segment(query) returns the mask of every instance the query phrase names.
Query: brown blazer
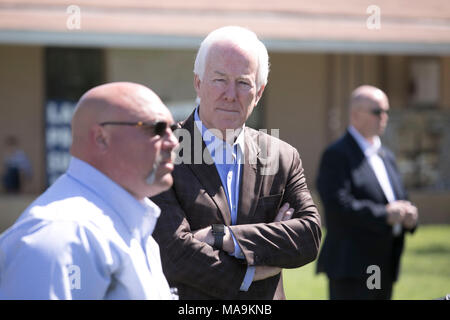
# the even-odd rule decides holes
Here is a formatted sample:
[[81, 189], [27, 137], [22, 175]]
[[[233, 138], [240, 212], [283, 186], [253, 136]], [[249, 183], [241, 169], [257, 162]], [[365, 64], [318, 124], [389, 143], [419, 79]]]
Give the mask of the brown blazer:
[[[232, 227], [230, 213], [224, 190], [218, 173], [210, 157], [201, 164], [194, 164], [194, 154], [190, 154], [191, 162], [176, 165], [173, 173], [174, 183], [173, 188], [151, 199], [163, 210], [153, 235], [159, 244], [164, 272], [171, 286], [177, 287], [180, 299], [284, 299], [282, 281], [279, 275], [263, 280], [253, 282], [247, 292], [240, 292], [240, 288], [248, 265], [255, 266], [262, 265], [294, 268], [302, 266], [314, 260], [317, 256], [321, 239], [320, 217], [307, 187], [300, 158], [296, 149], [286, 143], [258, 131], [246, 127], [244, 132], [245, 144], [245, 161], [242, 172], [238, 206], [237, 224]], [[192, 232], [216, 223], [224, 224], [230, 227], [246, 259], [237, 259], [223, 251], [217, 250], [207, 244], [194, 239]], [[286, 202], [295, 209], [292, 219], [284, 222], [273, 222], [280, 206]], [[180, 125], [192, 134], [201, 135], [194, 122], [194, 113]], [[271, 142], [279, 142], [279, 152], [272, 158], [264, 156], [274, 149]], [[202, 142], [202, 154], [209, 155], [204, 143]], [[267, 175], [268, 168], [279, 168], [272, 174]], [[194, 150], [194, 139], [191, 139], [191, 150]]]

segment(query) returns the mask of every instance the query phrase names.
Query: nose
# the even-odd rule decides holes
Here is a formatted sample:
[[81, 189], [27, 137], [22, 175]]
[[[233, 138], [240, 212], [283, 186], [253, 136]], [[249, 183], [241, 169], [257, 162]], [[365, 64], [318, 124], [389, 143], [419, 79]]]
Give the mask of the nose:
[[169, 150], [172, 150], [177, 147], [179, 143], [177, 138], [174, 133], [169, 127], [168, 130], [169, 131], [165, 136], [164, 143], [164, 147]]
[[230, 81], [227, 85], [225, 90], [224, 95], [225, 100], [232, 102], [233, 101], [236, 99], [236, 84], [232, 81]]

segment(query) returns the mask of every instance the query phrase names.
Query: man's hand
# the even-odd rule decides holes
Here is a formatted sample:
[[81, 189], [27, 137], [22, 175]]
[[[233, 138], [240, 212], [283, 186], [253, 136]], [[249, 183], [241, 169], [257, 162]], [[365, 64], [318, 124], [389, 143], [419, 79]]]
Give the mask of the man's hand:
[[[198, 240], [206, 243], [211, 246], [215, 245], [214, 244], [214, 237], [212, 234], [212, 229], [209, 225], [208, 227], [198, 230], [193, 233], [194, 238]], [[234, 243], [228, 227], [225, 226], [224, 230], [225, 234], [223, 240], [223, 242], [222, 249], [227, 252], [231, 254], [234, 252]]]
[[294, 211], [294, 209], [289, 207], [289, 203], [285, 203], [279, 210], [279, 211], [277, 215], [274, 220], [274, 222], [277, 222], [289, 220], [291, 218]]
[[416, 207], [410, 203], [412, 202], [400, 200], [389, 203], [386, 207], [388, 215], [387, 218], [388, 225], [401, 224], [407, 229], [411, 229], [417, 224], [418, 216], [418, 211]]
[[255, 268], [255, 272], [254, 276], [253, 281], [257, 281], [266, 279], [270, 277], [272, 277], [278, 274], [282, 271], [282, 268], [278, 267], [268, 266], [256, 266]]
[[408, 229], [412, 229], [417, 225], [418, 217], [418, 211], [417, 207], [416, 207], [410, 203], [409, 203], [407, 207], [406, 212], [403, 219], [402, 223], [405, 228]]
[[[211, 246], [215, 245], [214, 244], [214, 237], [212, 233], [211, 227], [207, 227], [193, 232], [194, 238], [198, 240], [206, 243]], [[274, 222], [278, 222], [288, 220], [291, 218], [294, 211], [294, 209], [290, 208], [288, 203], [285, 203], [279, 210], [277, 215], [274, 220]], [[230, 232], [227, 226], [224, 228], [225, 234], [223, 240], [223, 247], [222, 249], [230, 254], [234, 254], [234, 243]]]
[[390, 203], [386, 205], [387, 215], [387, 223], [390, 225], [401, 223], [406, 212], [406, 206], [405, 201], [401, 200], [397, 201], [395, 201]]
[[[276, 275], [282, 271], [282, 268], [278, 267], [268, 266], [256, 266], [253, 281], [263, 280], [267, 278], [272, 277]], [[286, 221], [287, 220], [291, 219], [294, 209], [289, 207], [289, 203], [285, 203], [280, 209], [277, 215], [274, 220], [274, 222]]]

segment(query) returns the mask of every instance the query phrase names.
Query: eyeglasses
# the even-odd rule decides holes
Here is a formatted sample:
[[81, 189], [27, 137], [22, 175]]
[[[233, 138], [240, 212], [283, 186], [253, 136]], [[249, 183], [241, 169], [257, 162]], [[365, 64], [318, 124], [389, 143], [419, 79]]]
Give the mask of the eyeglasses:
[[160, 121], [152, 123], [148, 123], [140, 121], [136, 122], [118, 122], [111, 121], [107, 122], [104, 122], [100, 123], [100, 126], [111, 125], [118, 125], [131, 126], [138, 127], [143, 129], [147, 132], [154, 135], [164, 136], [168, 127], [173, 131], [174, 131], [178, 128], [177, 124], [168, 125], [168, 123], [164, 121]]
[[388, 111], [384, 109], [380, 108], [375, 108], [377, 109], [370, 109], [369, 112], [374, 115], [376, 116], [380, 116], [383, 113], [388, 114]]

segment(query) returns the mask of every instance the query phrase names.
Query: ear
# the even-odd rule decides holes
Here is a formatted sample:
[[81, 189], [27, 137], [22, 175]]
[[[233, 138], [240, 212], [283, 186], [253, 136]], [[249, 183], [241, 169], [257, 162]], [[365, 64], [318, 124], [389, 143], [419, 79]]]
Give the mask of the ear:
[[261, 98], [265, 88], [265, 85], [262, 85], [260, 89], [258, 91], [256, 95], [255, 104], [256, 107], [258, 103]]
[[194, 74], [194, 87], [197, 93], [197, 97], [199, 94], [201, 83], [200, 77], [196, 74]]
[[350, 107], [349, 113], [349, 117], [350, 123], [358, 122], [359, 116], [359, 109], [358, 109], [355, 107]]
[[109, 141], [109, 137], [108, 133], [104, 130], [102, 126], [98, 125], [97, 125], [92, 128], [91, 136], [93, 143], [100, 152], [104, 152], [108, 149]]

